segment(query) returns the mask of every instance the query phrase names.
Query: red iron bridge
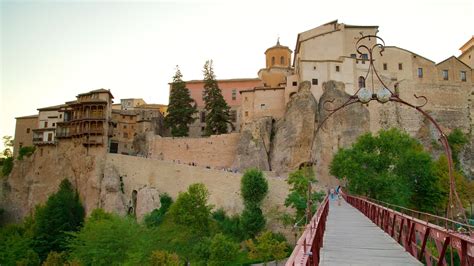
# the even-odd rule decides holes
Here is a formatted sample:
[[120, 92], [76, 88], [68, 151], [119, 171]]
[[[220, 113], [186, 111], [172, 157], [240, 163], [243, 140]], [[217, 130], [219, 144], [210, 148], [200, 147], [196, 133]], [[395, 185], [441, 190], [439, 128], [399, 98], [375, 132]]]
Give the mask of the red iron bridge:
[[286, 265], [430, 265], [451, 265], [474, 266], [474, 242], [473, 227], [461, 224], [455, 221], [425, 213], [417, 212], [401, 207], [363, 198], [343, 194], [343, 199], [340, 206], [334, 201], [330, 201], [327, 196], [323, 201], [300, 237]]

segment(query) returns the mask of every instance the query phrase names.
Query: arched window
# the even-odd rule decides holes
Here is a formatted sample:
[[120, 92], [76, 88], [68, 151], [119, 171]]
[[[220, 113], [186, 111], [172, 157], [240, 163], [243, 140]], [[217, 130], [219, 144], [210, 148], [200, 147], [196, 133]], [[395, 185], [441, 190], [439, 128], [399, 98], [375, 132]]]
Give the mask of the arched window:
[[365, 87], [365, 78], [362, 76], [360, 76], [358, 80], [359, 88], [361, 88]]
[[285, 60], [283, 56], [281, 56], [280, 60], [280, 64], [283, 65], [285, 64]]
[[275, 57], [272, 57], [272, 61], [271, 65], [273, 66], [275, 63]]

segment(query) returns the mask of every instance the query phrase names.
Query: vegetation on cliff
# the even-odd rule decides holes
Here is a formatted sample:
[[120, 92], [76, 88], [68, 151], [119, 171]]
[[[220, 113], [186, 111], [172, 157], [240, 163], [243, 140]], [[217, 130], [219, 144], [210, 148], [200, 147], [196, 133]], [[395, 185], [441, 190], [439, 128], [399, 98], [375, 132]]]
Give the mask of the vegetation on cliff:
[[[46, 204], [37, 208], [34, 216], [28, 218], [21, 225], [10, 225], [0, 229], [0, 265], [7, 265], [41, 265], [100, 265], [182, 265], [188, 262], [198, 265], [239, 265], [280, 258], [288, 256], [289, 248], [282, 234], [266, 233], [258, 234], [266, 225], [259, 207], [268, 190], [268, 185], [261, 171], [251, 170], [242, 181], [242, 191], [244, 191], [246, 205], [256, 206], [260, 212], [257, 219], [252, 217], [251, 221], [257, 220], [258, 230], [253, 227], [251, 232], [246, 231], [244, 214], [230, 217], [221, 209], [212, 213], [212, 205], [207, 204], [209, 193], [206, 187], [199, 183], [190, 185], [187, 191], [179, 194], [175, 202], [166, 194], [160, 195], [161, 208], [147, 215], [143, 224], [139, 223], [131, 216], [124, 217], [106, 212], [101, 209], [95, 209], [87, 219], [83, 222], [83, 210], [79, 203], [77, 194], [67, 180], [63, 181], [58, 192], [50, 196]], [[254, 241], [245, 236], [257, 235]]]
[[182, 79], [182, 75], [177, 65], [177, 69], [172, 81], [168, 107], [167, 111], [168, 113], [164, 120], [165, 126], [171, 130], [171, 134], [175, 137], [179, 137], [188, 136], [189, 130], [189, 124], [195, 121], [194, 115], [196, 112], [196, 108], [194, 100], [190, 96], [190, 92], [186, 87], [186, 83]]

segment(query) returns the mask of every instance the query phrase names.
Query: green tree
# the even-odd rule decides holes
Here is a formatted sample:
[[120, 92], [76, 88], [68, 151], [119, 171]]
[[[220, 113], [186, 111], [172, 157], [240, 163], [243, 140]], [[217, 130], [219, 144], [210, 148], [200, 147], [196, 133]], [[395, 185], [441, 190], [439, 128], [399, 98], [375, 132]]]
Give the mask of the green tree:
[[266, 231], [257, 236], [255, 240], [247, 240], [246, 244], [249, 250], [249, 258], [254, 259], [260, 259], [264, 261], [264, 266], [269, 261], [274, 260], [278, 261], [287, 257], [287, 243], [278, 239], [271, 231]]
[[33, 234], [34, 220], [30, 217], [25, 219], [23, 223], [18, 225], [14, 224], [5, 226], [0, 228], [0, 265], [15, 265], [17, 261], [21, 261], [25, 262], [30, 261], [37, 261], [39, 264], [39, 259], [37, 255], [33, 255], [34, 251], [32, 248], [33, 240]]
[[14, 165], [13, 158], [13, 154], [12, 150], [13, 146], [13, 141], [12, 136], [3, 136], [3, 143], [5, 148], [4, 149], [0, 155], [0, 160], [2, 168], [2, 176], [6, 176], [9, 175], [13, 168], [13, 163]]
[[30, 157], [28, 156], [30, 156], [35, 152], [36, 148], [35, 146], [24, 146], [19, 149], [18, 156], [18, 160], [22, 160], [24, 156]]
[[236, 258], [238, 254], [239, 250], [239, 245], [235, 243], [230, 239], [224, 235], [218, 232], [212, 239], [210, 245], [210, 255], [208, 265], [230, 265]]
[[242, 213], [240, 223], [244, 234], [248, 236], [253, 237], [265, 227], [266, 221], [260, 208], [262, 202], [268, 192], [268, 183], [260, 170], [254, 169], [249, 169], [244, 174], [241, 180], [241, 193], [244, 203], [244, 209]]
[[4, 136], [2, 137], [4, 146], [5, 147], [2, 153], [2, 156], [5, 157], [11, 157], [13, 156], [13, 152], [12, 150], [14, 145], [14, 141], [12, 136]]
[[268, 192], [268, 183], [263, 175], [262, 171], [255, 169], [250, 169], [246, 171], [241, 179], [241, 194], [245, 205], [260, 205], [263, 200]]
[[88, 218], [82, 229], [78, 232], [70, 233], [71, 237], [68, 243], [70, 250], [70, 258], [80, 261], [84, 265], [113, 265], [124, 264], [138, 248], [140, 241], [145, 235], [140, 227], [135, 220], [129, 217], [119, 217], [118, 215], [106, 213], [100, 210], [94, 210], [90, 218]]
[[161, 250], [156, 250], [151, 254], [150, 261], [150, 265], [155, 266], [176, 266], [180, 265], [179, 260], [179, 258], [177, 254]]
[[192, 116], [197, 112], [194, 100], [190, 96], [190, 92], [186, 87], [186, 83], [182, 79], [182, 75], [177, 65], [177, 69], [175, 74], [173, 77], [173, 81], [171, 84], [171, 88], [168, 107], [167, 111], [168, 113], [164, 120], [165, 126], [171, 129], [171, 135], [177, 137], [188, 136], [189, 126], [196, 119]]
[[[296, 209], [296, 213], [292, 223], [299, 221], [303, 218], [305, 214], [307, 209], [308, 193], [308, 188], [311, 183], [317, 183], [313, 169], [309, 167], [305, 167], [289, 174], [287, 182], [290, 186], [290, 192], [285, 200], [285, 207], [291, 207]], [[310, 198], [313, 203], [314, 203], [319, 202], [322, 200], [324, 194], [314, 191], [312, 191]], [[317, 204], [312, 204], [312, 212], [314, 213], [317, 208]]]
[[196, 233], [203, 234], [207, 234], [209, 231], [210, 216], [212, 207], [207, 203], [209, 195], [208, 191], [204, 184], [200, 183], [196, 183], [189, 186], [187, 192], [180, 193], [175, 203], [170, 208], [169, 212], [174, 221], [179, 224], [188, 226]]
[[43, 262], [42, 266], [63, 266], [66, 262], [66, 254], [64, 253], [58, 253], [53, 251], [48, 254], [47, 259]]
[[147, 227], [155, 227], [161, 224], [164, 218], [165, 213], [166, 214], [170, 207], [173, 202], [172, 198], [166, 193], [164, 193], [160, 195], [160, 201], [161, 205], [159, 209], [156, 209], [151, 212], [144, 217], [144, 222]]
[[78, 231], [83, 223], [84, 217], [84, 209], [79, 199], [79, 195], [73, 188], [71, 183], [65, 178], [61, 183], [57, 192], [49, 197], [45, 205], [46, 206], [37, 207], [35, 214], [36, 223], [34, 233], [34, 248], [42, 260], [44, 260], [50, 251], [54, 251], [61, 252], [66, 250], [67, 244], [68, 232]]
[[347, 178], [349, 191], [355, 194], [362, 195], [395, 204], [426, 211], [433, 211], [433, 206], [437, 206], [440, 200], [437, 177], [433, 171], [433, 164], [430, 155], [423, 151], [422, 145], [408, 135], [396, 129], [381, 130], [376, 137], [369, 133], [360, 136], [350, 148], [339, 150], [330, 165], [330, 173], [339, 178]]
[[228, 124], [231, 124], [230, 119], [230, 108], [227, 104], [222, 95], [222, 93], [219, 87], [214, 73], [212, 64], [212, 60], [205, 62], [203, 73], [204, 73], [204, 96], [206, 115], [206, 120], [205, 135], [215, 135], [224, 134], [228, 132]]

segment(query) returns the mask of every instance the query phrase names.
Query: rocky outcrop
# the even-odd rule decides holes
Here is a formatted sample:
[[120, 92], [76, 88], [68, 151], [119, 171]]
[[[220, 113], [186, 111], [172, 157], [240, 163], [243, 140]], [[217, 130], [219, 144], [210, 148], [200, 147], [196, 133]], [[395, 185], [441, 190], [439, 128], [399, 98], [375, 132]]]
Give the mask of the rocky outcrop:
[[298, 92], [293, 96], [287, 105], [284, 117], [276, 122], [273, 130], [274, 136], [272, 139], [272, 147], [270, 155], [271, 166], [272, 170], [278, 173], [285, 172], [297, 168], [302, 164], [311, 161], [311, 145], [313, 141], [315, 129], [317, 125], [317, 112], [318, 106], [316, 101], [310, 90], [310, 82], [306, 81], [301, 83]]
[[459, 155], [461, 166], [465, 174], [470, 180], [474, 180], [474, 137], [471, 137], [470, 143], [466, 144], [466, 145]]
[[237, 153], [233, 166], [234, 167], [242, 170], [250, 168], [255, 168], [266, 171], [271, 170], [269, 159], [272, 135], [272, 126], [273, 122], [272, 117], [263, 117], [244, 124], [241, 131], [240, 138], [236, 153]]
[[136, 204], [135, 214], [137, 218], [138, 221], [142, 221], [145, 215], [151, 212], [155, 209], [160, 208], [161, 204], [160, 203], [159, 193], [158, 190], [152, 187], [145, 187], [140, 189], [139, 189], [137, 193]]
[[[313, 159], [316, 165], [317, 173], [317, 177], [328, 185], [336, 181], [330, 177], [329, 170], [329, 165], [332, 159], [333, 155], [337, 152], [339, 148], [347, 147], [353, 143], [359, 135], [370, 131], [369, 124], [369, 111], [363, 104], [357, 103], [348, 106], [336, 112], [324, 122], [316, 132], [315, 138], [312, 147]], [[324, 92], [320, 99], [320, 103], [318, 109], [318, 120], [320, 123], [332, 112], [329, 110], [335, 108], [341, 105], [349, 99], [350, 95], [345, 92], [343, 83], [332, 81], [323, 83]]]
[[112, 169], [106, 169], [104, 173], [104, 177], [101, 182], [100, 198], [100, 202], [99, 206], [106, 211], [121, 214], [119, 215], [124, 215], [127, 213], [128, 209], [126, 205], [126, 199], [124, 193], [123, 183], [122, 178], [114, 167], [107, 165], [107, 167]]

